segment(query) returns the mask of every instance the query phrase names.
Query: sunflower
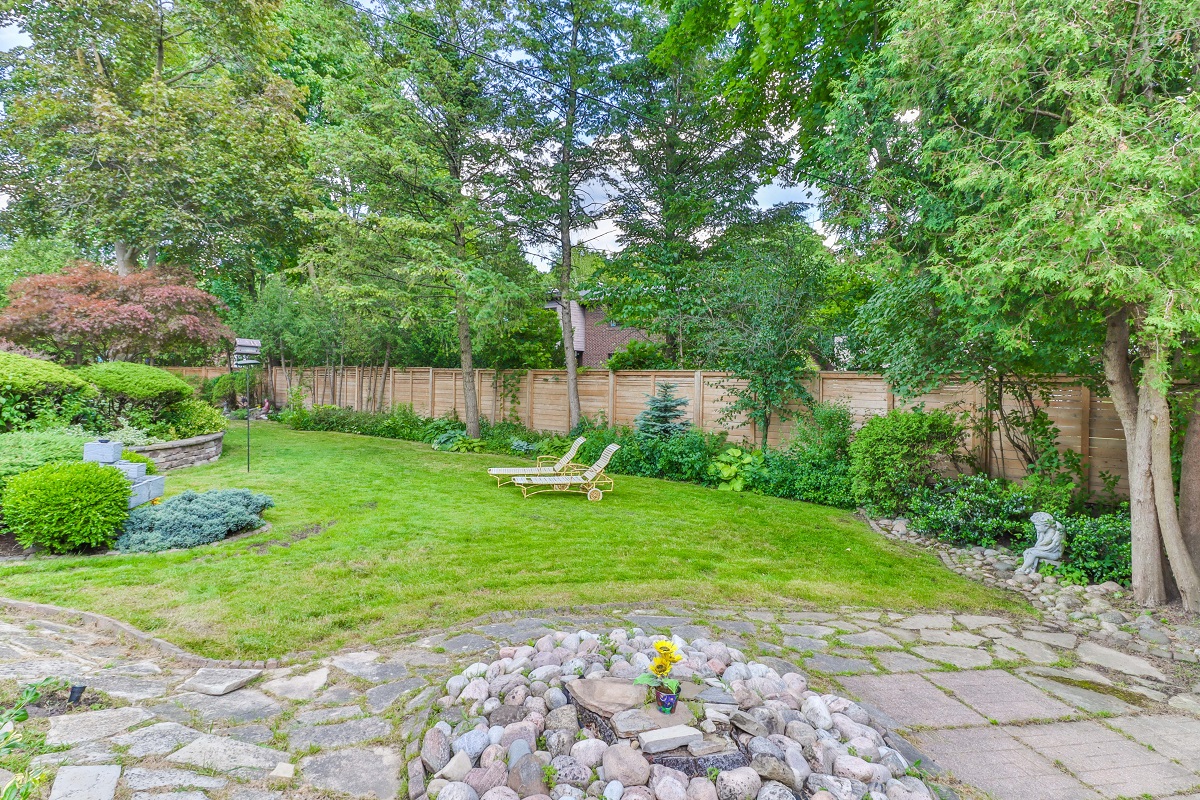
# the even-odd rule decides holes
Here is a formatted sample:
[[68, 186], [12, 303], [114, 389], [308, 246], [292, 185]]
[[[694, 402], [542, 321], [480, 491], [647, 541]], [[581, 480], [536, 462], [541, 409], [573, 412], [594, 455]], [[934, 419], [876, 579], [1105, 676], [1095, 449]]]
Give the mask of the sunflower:
[[661, 679], [666, 676], [671, 672], [672, 666], [671, 662], [663, 656], [659, 656], [652, 661], [650, 667], [650, 672]]
[[659, 657], [670, 662], [672, 664], [682, 661], [682, 657], [678, 652], [677, 647], [668, 641], [662, 641], [655, 644], [655, 650], [659, 653]]

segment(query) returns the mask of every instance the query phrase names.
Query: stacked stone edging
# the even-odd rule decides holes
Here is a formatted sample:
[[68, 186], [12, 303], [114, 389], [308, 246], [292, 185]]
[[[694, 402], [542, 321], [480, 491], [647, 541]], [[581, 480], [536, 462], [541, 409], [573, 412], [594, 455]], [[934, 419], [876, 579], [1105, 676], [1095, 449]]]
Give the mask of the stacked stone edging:
[[133, 451], [147, 456], [152, 459], [159, 470], [168, 470], [215, 462], [222, 454], [224, 431], [216, 433], [156, 444], [127, 448]]

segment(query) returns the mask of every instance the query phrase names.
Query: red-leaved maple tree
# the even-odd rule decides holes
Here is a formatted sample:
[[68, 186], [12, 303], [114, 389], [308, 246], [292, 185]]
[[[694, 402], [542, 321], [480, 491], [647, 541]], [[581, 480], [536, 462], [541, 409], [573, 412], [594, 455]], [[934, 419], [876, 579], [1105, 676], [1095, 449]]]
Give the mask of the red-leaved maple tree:
[[93, 264], [82, 263], [59, 274], [33, 275], [13, 283], [9, 288], [9, 306], [0, 313], [0, 337], [50, 353], [58, 360], [82, 363], [101, 357], [107, 359], [136, 359], [192, 346], [214, 346], [233, 335], [216, 314], [222, 303], [214, 296], [195, 287], [190, 276], [159, 267], [122, 276]]

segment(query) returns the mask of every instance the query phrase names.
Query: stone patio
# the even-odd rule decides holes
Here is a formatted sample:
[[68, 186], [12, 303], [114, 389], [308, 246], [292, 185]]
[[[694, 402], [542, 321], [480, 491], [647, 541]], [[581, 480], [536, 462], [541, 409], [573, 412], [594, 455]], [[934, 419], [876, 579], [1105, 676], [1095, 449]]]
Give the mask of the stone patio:
[[501, 647], [526, 644], [556, 631], [633, 629], [727, 642], [780, 672], [801, 670], [814, 688], [853, 697], [902, 737], [897, 745], [944, 797], [1020, 800], [1142, 797], [1196, 800], [1200, 795], [1200, 718], [1186, 710], [1200, 688], [1194, 665], [1121, 651], [1070, 622], [949, 614], [894, 615], [860, 608], [831, 612], [605, 608], [597, 610], [494, 617], [453, 631], [382, 642], [322, 659], [262, 670], [249, 684], [217, 695], [188, 689], [224, 690], [245, 675], [208, 675], [137, 640], [54, 619], [14, 615], [0, 617], [0, 680], [23, 681], [62, 675], [108, 693], [112, 710], [74, 712], [47, 720], [34, 718], [24, 725], [51, 733], [49, 751], [34, 760], [49, 774], [52, 800], [168, 799], [260, 800], [348, 797], [419, 800], [425, 787], [408, 776], [447, 680], [473, 662], [492, 660]]

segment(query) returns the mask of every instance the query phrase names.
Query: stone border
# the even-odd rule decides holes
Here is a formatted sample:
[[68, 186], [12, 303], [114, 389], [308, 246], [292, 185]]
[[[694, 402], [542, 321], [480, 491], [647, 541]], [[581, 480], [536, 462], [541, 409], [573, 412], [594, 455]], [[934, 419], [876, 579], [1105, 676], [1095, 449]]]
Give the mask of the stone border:
[[148, 456], [155, 464], [156, 468], [163, 471], [209, 463], [216, 461], [222, 453], [225, 430], [217, 433], [203, 435], [185, 439], [127, 448], [133, 451]]

